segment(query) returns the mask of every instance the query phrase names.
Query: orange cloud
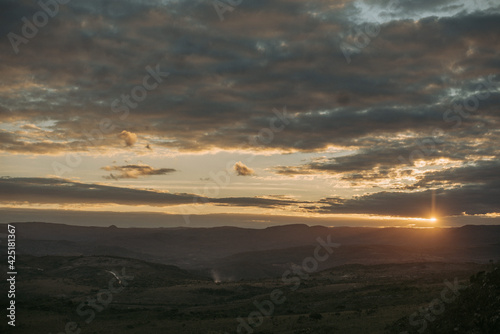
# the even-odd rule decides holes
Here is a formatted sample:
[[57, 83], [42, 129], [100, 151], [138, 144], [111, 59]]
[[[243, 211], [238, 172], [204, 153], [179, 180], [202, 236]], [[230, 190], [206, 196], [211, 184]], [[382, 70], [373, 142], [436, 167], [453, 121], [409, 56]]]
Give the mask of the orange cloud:
[[250, 176], [255, 174], [253, 169], [250, 168], [245, 165], [240, 161], [241, 162], [237, 162], [234, 166], [234, 169], [239, 176]]
[[119, 134], [119, 138], [123, 139], [125, 142], [126, 146], [133, 146], [137, 141], [137, 135], [134, 133], [124, 130]]
[[104, 176], [104, 178], [118, 180], [116, 179], [137, 178], [141, 176], [159, 175], [163, 175], [177, 171], [171, 168], [163, 168], [157, 169], [147, 165], [127, 165], [125, 166], [107, 166], [102, 168], [103, 170], [110, 171], [117, 171], [121, 173], [119, 175], [115, 175], [111, 173], [109, 176]]

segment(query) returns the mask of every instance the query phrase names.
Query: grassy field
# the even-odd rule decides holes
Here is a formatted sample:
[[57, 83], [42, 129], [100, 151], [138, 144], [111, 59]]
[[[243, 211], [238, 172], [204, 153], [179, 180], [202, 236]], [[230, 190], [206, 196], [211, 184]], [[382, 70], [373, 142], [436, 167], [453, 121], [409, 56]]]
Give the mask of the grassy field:
[[[7, 327], [5, 322], [1, 324], [2, 332], [25, 333], [77, 333], [79, 328], [84, 333], [238, 333], [239, 317], [247, 324], [240, 326], [240, 333], [387, 333], [387, 326], [429, 304], [433, 299], [438, 298], [445, 285], [444, 280], [452, 282], [456, 279], [462, 284], [468, 284], [471, 275], [488, 268], [483, 264], [421, 263], [365, 266], [361, 265], [346, 265], [308, 275], [290, 275], [288, 285], [280, 278], [216, 283], [207, 277], [171, 266], [153, 264], [142, 261], [112, 257], [44, 257], [40, 258], [24, 256], [18, 260], [19, 269], [16, 298], [17, 316], [15, 329]], [[124, 279], [120, 284], [114, 274]], [[2, 290], [8, 288], [2, 282]], [[408, 322], [408, 330], [413, 328]]]

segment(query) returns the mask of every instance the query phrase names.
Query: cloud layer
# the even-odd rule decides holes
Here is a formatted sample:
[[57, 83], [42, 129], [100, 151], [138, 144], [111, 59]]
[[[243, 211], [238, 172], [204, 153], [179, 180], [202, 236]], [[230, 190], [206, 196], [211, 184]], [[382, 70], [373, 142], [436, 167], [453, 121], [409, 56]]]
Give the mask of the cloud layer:
[[177, 170], [170, 168], [161, 168], [157, 169], [147, 165], [127, 165], [123, 166], [106, 166], [101, 169], [108, 171], [116, 171], [120, 173], [117, 175], [112, 173], [108, 176], [104, 176], [105, 179], [123, 179], [132, 178], [134, 179], [142, 176], [163, 175], [175, 172]]
[[234, 166], [234, 169], [239, 176], [250, 176], [255, 174], [253, 169], [250, 168], [245, 165], [240, 161], [241, 162], [237, 162]]
[[[92, 182], [77, 182], [41, 176], [2, 178], [2, 201], [40, 203], [102, 203], [163, 206], [200, 202], [222, 206], [284, 207], [303, 212], [326, 213], [364, 213], [427, 217], [430, 198], [435, 194], [441, 215], [479, 214], [500, 212], [499, 182], [500, 140], [500, 3], [486, 0], [399, 1], [390, 9], [387, 1], [265, 0], [244, 1], [220, 17], [210, 1], [164, 0], [69, 1], [31, 36], [25, 36], [24, 20], [33, 21], [33, 15], [43, 9], [35, 2], [7, 0], [0, 3], [0, 59], [0, 154], [15, 160], [18, 155], [33, 157], [82, 152], [92, 157], [116, 154], [161, 156], [173, 153], [184, 155], [214, 152], [246, 152], [283, 156], [270, 158], [265, 167], [251, 163], [258, 175], [238, 156], [234, 170], [243, 182], [260, 182], [259, 177], [285, 181], [322, 178], [346, 188], [362, 189], [354, 196], [322, 195], [323, 199], [298, 200], [241, 194], [233, 197], [214, 198], [198, 195], [113, 187]], [[155, 175], [166, 175], [180, 170], [128, 163], [116, 167], [102, 161], [91, 173], [106, 165], [107, 179], [133, 179]], [[12, 33], [23, 38], [22, 43], [12, 42]], [[287, 112], [279, 116], [274, 111], [286, 107]]]
[[[466, 186], [444, 190], [427, 190], [409, 193], [399, 192], [383, 192], [346, 199], [338, 198], [325, 198], [318, 201], [301, 201], [284, 197], [233, 197], [215, 198], [185, 193], [172, 193], [143, 189], [118, 187], [100, 184], [88, 184], [63, 179], [45, 178], [0, 178], [0, 201], [11, 204], [19, 204], [25, 202], [40, 204], [56, 204], [60, 205], [73, 204], [110, 204], [138, 206], [165, 207], [186, 204], [285, 209], [298, 212], [327, 213], [369, 214], [408, 217], [419, 217], [428, 218], [432, 215], [447, 216], [453, 216], [463, 214], [476, 215], [500, 212], [500, 181], [497, 177], [495, 181], [481, 184], [471, 184]], [[439, 206], [438, 212], [431, 212], [431, 202], [434, 195]]]
[[[239, 6], [221, 22], [211, 4], [184, 1], [106, 2], [91, 0], [84, 4], [69, 2], [29, 43], [21, 45], [19, 54], [15, 55], [7, 38], [1, 40], [3, 52], [0, 120], [22, 122], [50, 120], [42, 131], [3, 129], [1, 150], [12, 152], [52, 152], [81, 149], [84, 141], [87, 149], [117, 147], [116, 134], [130, 147], [137, 141], [136, 136], [147, 136], [153, 145], [187, 151], [242, 148], [248, 144], [248, 138], [267, 126], [274, 116], [271, 109], [287, 105], [293, 116], [291, 123], [264, 148], [270, 149], [311, 151], [333, 146], [364, 148], [371, 146], [374, 137], [384, 136], [388, 145], [393, 144], [393, 136], [406, 133], [417, 136], [437, 127], [447, 130], [456, 122], [443, 122], [443, 113], [454, 103], [475, 92], [479, 81], [491, 74], [498, 75], [499, 7], [467, 9], [466, 3], [455, 3], [464, 10], [455, 16], [427, 17], [417, 21], [400, 19], [397, 15], [416, 16], [437, 8], [443, 10], [452, 3], [426, 3], [417, 9], [404, 2], [392, 18], [380, 26], [381, 32], [347, 64], [340, 48], [342, 38], [364, 13], [357, 2], [345, 1], [334, 7], [323, 1], [255, 1]], [[500, 98], [498, 87], [490, 89], [490, 97], [481, 103], [481, 111], [462, 121], [461, 127], [447, 132], [449, 142], [474, 133], [477, 122], [484, 122], [483, 134], [498, 126], [497, 106]], [[6, 1], [2, 31], [21, 33], [23, 15], [30, 18], [39, 7], [13, 1]], [[172, 73], [140, 102], [133, 97], [141, 95], [134, 89], [157, 64], [161, 72]], [[112, 102], [125, 97], [129, 100], [128, 107], [112, 108]], [[95, 137], [103, 136], [103, 140], [89, 140], [88, 133]], [[65, 147], [62, 141], [75, 144]], [[13, 138], [23, 135], [22, 141]]]

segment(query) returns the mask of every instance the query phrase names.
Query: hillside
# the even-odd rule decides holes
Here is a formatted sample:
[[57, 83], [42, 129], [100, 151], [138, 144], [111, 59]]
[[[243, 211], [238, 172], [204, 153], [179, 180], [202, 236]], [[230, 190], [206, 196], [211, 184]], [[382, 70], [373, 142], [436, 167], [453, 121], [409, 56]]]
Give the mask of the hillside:
[[320, 269], [332, 268], [339, 265], [355, 263], [366, 264], [421, 262], [467, 262], [486, 263], [500, 254], [500, 226], [467, 226], [447, 229], [369, 228], [336, 227], [330, 228], [321, 226], [293, 225], [278, 226], [261, 229], [248, 229], [232, 227], [200, 228], [169, 228], [151, 229], [145, 228], [85, 227], [43, 223], [16, 223], [18, 253], [39, 256], [88, 256], [95, 255], [118, 256], [177, 266], [184, 269], [204, 271], [207, 275], [214, 272], [222, 278], [237, 280], [243, 278], [250, 279], [279, 276], [289, 265], [299, 263], [313, 253], [319, 238], [326, 240], [330, 237], [331, 241], [340, 245], [326, 261], [320, 264]]

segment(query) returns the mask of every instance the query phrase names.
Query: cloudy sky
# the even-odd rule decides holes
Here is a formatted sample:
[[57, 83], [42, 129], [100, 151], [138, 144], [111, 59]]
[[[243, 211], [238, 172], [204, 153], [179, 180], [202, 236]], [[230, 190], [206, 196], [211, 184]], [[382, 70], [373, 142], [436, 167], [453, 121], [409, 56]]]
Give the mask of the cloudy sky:
[[492, 0], [355, 0], [202, 0], [64, 0], [60, 1], [4, 0], [0, 2], [0, 206], [2, 222], [31, 220], [89, 224], [121, 223], [126, 216], [135, 218], [133, 225], [195, 226], [228, 225], [262, 226], [300, 221], [329, 225], [392, 226], [447, 226], [500, 223], [500, 3]]

